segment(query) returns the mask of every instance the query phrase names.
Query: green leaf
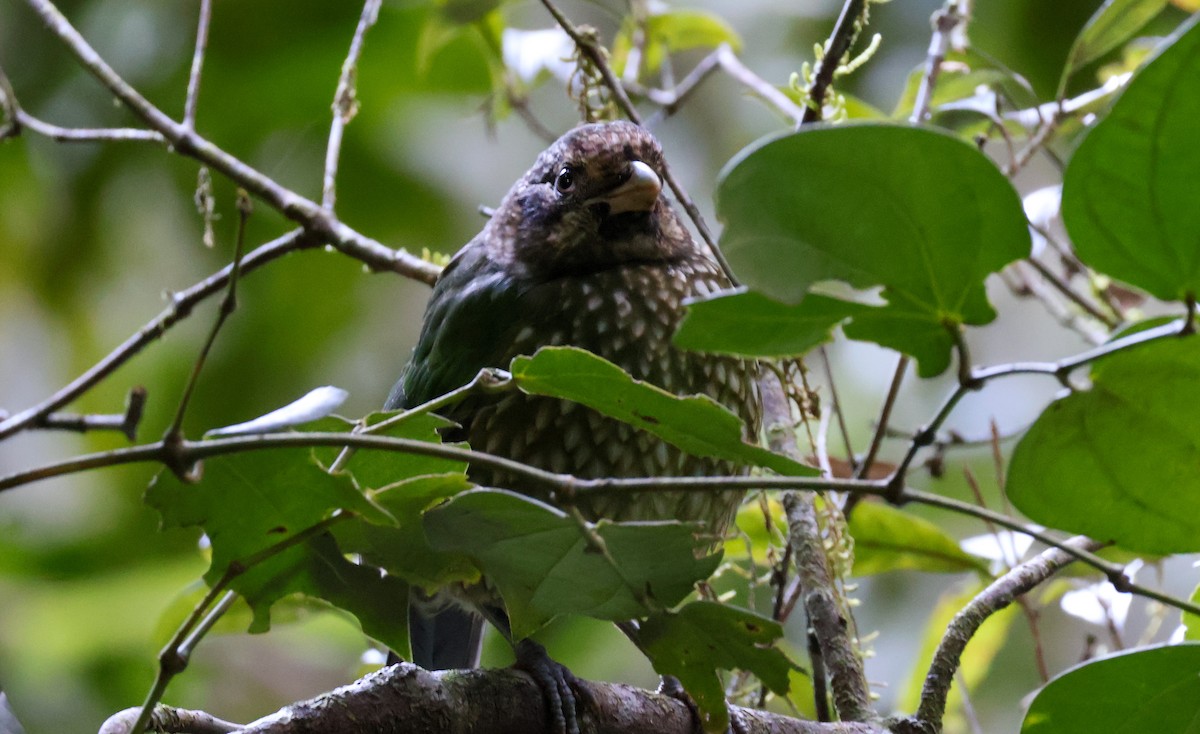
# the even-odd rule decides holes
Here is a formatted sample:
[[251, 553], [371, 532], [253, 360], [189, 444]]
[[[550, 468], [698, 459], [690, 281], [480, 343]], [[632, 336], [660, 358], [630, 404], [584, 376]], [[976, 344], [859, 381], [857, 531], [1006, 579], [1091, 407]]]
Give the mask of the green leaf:
[[854, 576], [865, 576], [895, 570], [912, 570], [950, 573], [968, 571], [987, 573], [987, 563], [963, 551], [956, 541], [934, 524], [922, 518], [876, 502], [863, 502], [856, 508], [849, 521], [849, 531], [854, 540], [855, 554], [853, 572]]
[[921, 376], [937, 375], [949, 365], [954, 332], [962, 324], [988, 324], [995, 315], [985, 295], [984, 277], [1029, 252], [1031, 245], [1020, 200], [1009, 182], [975, 146], [935, 130], [907, 126], [867, 123], [808, 129], [754, 144], [735, 157], [721, 173], [717, 200], [719, 217], [726, 222], [721, 246], [748, 287], [786, 303], [799, 303], [814, 283], [835, 278], [861, 290], [881, 286], [887, 307], [868, 309], [844, 327], [848, 337], [871, 340], [917, 357]]
[[480, 574], [470, 559], [461, 554], [439, 552], [430, 545], [421, 518], [422, 512], [438, 502], [473, 487], [461, 473], [417, 477], [392, 485], [385, 490], [374, 494], [375, 500], [389, 511], [396, 521], [395, 525], [383, 525], [355, 520], [339, 523], [332, 530], [344, 552], [361, 554], [364, 560], [410, 582], [430, 589], [453, 581], [472, 582], [478, 580]]
[[286, 550], [234, 579], [230, 586], [245, 598], [255, 614], [249, 632], [266, 632], [270, 626], [270, 608], [276, 601], [288, 595], [298, 593], [325, 600], [355, 616], [366, 634], [380, 641], [406, 659], [410, 657], [407, 623], [408, 584], [393, 576], [381, 574], [378, 568], [354, 563], [345, 558], [332, 536], [325, 534]]
[[607, 556], [590, 545], [579, 524], [565, 513], [530, 498], [504, 490], [472, 490], [425, 514], [425, 528], [434, 549], [469, 555], [500, 592], [510, 617], [515, 638], [527, 637], [559, 614], [580, 614], [613, 621], [641, 617], [658, 608], [674, 606], [690, 592], [696, 582], [708, 577], [719, 563], [720, 553], [697, 558], [711, 543], [697, 536], [698, 525], [678, 523], [607, 523], [587, 524], [607, 548]]
[[196, 484], [184, 484], [168, 471], [160, 472], [146, 491], [145, 501], [160, 512], [164, 527], [201, 526], [212, 544], [211, 566], [205, 577], [210, 584], [219, 579], [229, 566], [313, 526], [326, 519], [337, 509], [350, 510], [382, 523], [392, 522], [390, 516], [356, 490], [348, 477], [329, 475], [315, 466], [303, 450], [274, 449], [248, 452], [209, 459], [204, 462], [201, 481]]
[[[204, 579], [210, 586], [217, 582], [233, 564], [243, 564], [255, 554], [305, 531], [331, 516], [334, 510], [348, 510], [377, 523], [392, 524], [394, 518], [355, 489], [347, 476], [332, 476], [319, 469], [304, 451], [280, 449], [249, 452], [205, 460], [200, 483], [193, 485], [182, 484], [171, 472], [161, 472], [146, 491], [146, 502], [160, 511], [164, 527], [201, 526], [211, 542], [212, 560]], [[406, 620], [395, 621], [380, 614], [378, 600], [407, 594], [407, 586], [397, 580], [380, 583], [378, 570], [355, 566], [341, 556], [328, 536], [286, 549], [269, 557], [237, 576], [229, 586], [244, 596], [255, 614], [249, 630], [264, 631], [270, 627], [270, 606], [288, 593], [301, 592], [324, 598], [359, 617], [365, 631], [392, 645], [406, 645]]]
[[661, 612], [644, 621], [640, 627], [639, 642], [658, 673], [677, 677], [697, 705], [705, 731], [725, 732], [729, 724], [723, 688], [716, 671], [739, 669], [752, 672], [769, 690], [786, 697], [789, 687], [789, 674], [797, 667], [773, 644], [784, 636], [780, 623], [749, 611], [706, 601], [696, 601], [686, 605], [677, 612]]
[[[377, 489], [417, 476], [457, 473], [466, 476], [466, 462], [430, 456], [391, 451], [364, 449], [360, 448], [354, 451], [341, 469], [353, 476], [359, 487]], [[427, 413], [415, 415], [382, 429], [370, 431], [371, 435], [394, 437], [440, 444], [441, 440], [438, 430], [456, 424], [436, 415]], [[306, 425], [305, 432], [349, 432], [357, 425], [336, 417], [329, 417]], [[318, 447], [313, 449], [313, 454], [322, 466], [331, 467], [343, 450], [336, 447]], [[365, 420], [367, 426], [374, 426], [403, 411], [372, 413]]]
[[1200, 411], [1200, 339], [1192, 337], [1154, 341], [1111, 355], [1094, 367], [1092, 388], [1056, 401], [1047, 408], [1015, 448], [1006, 490], [1014, 505], [1035, 522], [1115, 542], [1129, 550], [1153, 553], [1200, 552], [1200, 425], [1194, 418]]
[[[937, 600], [923, 632], [920, 650], [915, 657], [916, 663], [896, 707], [902, 710], [916, 710], [932, 658], [954, 616], [985, 588], [983, 580], [972, 579], [966, 583], [945, 593]], [[984, 681], [993, 662], [1006, 641], [1014, 621], [1020, 617], [1020, 609], [1015, 603], [991, 615], [971, 638], [961, 657], [959, 671], [968, 691], [972, 691]], [[960, 681], [956, 681], [949, 694], [944, 722], [945, 730], [967, 730], [963, 714], [963, 697]]]
[[[1011, 70], [1000, 65], [971, 51], [966, 53], [954, 51], [948, 53], [929, 103], [930, 112], [936, 115], [942, 106], [958, 104], [980, 96], [980, 86], [1009, 98], [1021, 106], [1032, 106], [1038, 101], [1028, 88], [1028, 82]], [[910, 72], [900, 97], [891, 115], [894, 119], [903, 120], [911, 116], [919, 88], [926, 75], [925, 65], [921, 64]], [[994, 100], [988, 115], [993, 118], [999, 117]]]
[[[714, 49], [723, 44], [728, 44], [734, 51], [740, 51], [742, 44], [739, 34], [721, 17], [708, 11], [691, 9], [674, 9], [646, 17], [643, 28], [645, 35], [643, 46], [644, 52], [639, 71], [648, 75], [656, 72], [670, 54], [699, 48]], [[612, 51], [613, 66], [618, 74], [623, 74], [633, 43], [635, 24], [632, 17], [628, 17], [614, 39]]]
[[1200, 208], [1195, 205], [1196, 172], [1200, 169], [1200, 146], [1196, 146], [1196, 122], [1200, 117], [1200, 64], [1200, 16], [1194, 16], [1162, 47], [1157, 56], [1138, 72], [1107, 115], [1087, 135], [1069, 163], [1064, 176], [1063, 218], [1079, 257], [1089, 266], [1165, 300], [1178, 300], [1200, 292]]
[[722, 44], [728, 44], [736, 51], [741, 50], [741, 39], [733, 28], [720, 16], [712, 12], [701, 10], [680, 9], [650, 16], [645, 23], [648, 40], [644, 62], [646, 71], [652, 73], [659, 69], [667, 55], [696, 48], [714, 49]]
[[831, 339], [831, 329], [852, 315], [870, 307], [814, 294], [795, 305], [782, 304], [754, 291], [745, 291], [690, 303], [686, 315], [675, 336], [675, 343], [685, 349], [714, 353], [759, 357], [781, 357], [802, 355], [813, 347]]
[[1141, 734], [1145, 732], [1182, 733], [1195, 731], [1200, 715], [1200, 644], [1170, 645], [1126, 651], [1079, 665], [1054, 678], [1037, 694], [1024, 717], [1021, 734]]
[[707, 396], [702, 395], [679, 397], [645, 382], [635, 380], [617, 366], [584, 350], [568, 347], [542, 347], [531, 357], [516, 357], [511, 364], [512, 376], [521, 389], [529, 393], [568, 399], [651, 433], [694, 455], [730, 460], [747, 465], [763, 466], [787, 476], [806, 476], [818, 474], [817, 470], [743, 440], [744, 425], [734, 414]]
[[1107, 0], [1091, 17], [1074, 41], [1063, 71], [1060, 92], [1066, 88], [1067, 81], [1080, 69], [1116, 47], [1132, 36], [1163, 10], [1169, 0]]

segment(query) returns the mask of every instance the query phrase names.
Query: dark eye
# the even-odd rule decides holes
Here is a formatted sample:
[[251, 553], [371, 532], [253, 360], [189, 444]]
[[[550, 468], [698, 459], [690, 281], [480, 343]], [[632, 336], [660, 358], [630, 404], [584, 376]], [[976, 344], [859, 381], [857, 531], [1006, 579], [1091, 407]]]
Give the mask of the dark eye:
[[554, 184], [557, 191], [563, 194], [569, 193], [573, 190], [575, 183], [575, 172], [569, 167], [565, 167], [560, 170], [557, 176]]

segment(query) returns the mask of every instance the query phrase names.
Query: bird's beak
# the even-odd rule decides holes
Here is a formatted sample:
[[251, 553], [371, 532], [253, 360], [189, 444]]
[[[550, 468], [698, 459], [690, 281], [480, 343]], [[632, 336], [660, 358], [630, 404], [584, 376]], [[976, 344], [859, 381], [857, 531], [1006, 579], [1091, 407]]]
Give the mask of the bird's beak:
[[647, 164], [641, 161], [634, 161], [630, 164], [628, 177], [613, 189], [600, 196], [594, 198], [590, 203], [607, 203], [609, 207], [609, 215], [625, 212], [644, 212], [652, 209], [662, 189], [662, 183], [657, 173]]

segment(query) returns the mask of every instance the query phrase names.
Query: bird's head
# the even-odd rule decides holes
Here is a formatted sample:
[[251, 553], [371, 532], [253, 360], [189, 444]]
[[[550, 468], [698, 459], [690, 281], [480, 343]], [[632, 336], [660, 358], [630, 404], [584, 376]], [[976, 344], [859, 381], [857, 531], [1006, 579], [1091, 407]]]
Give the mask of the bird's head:
[[695, 246], [662, 194], [662, 151], [657, 141], [643, 128], [624, 121], [579, 126], [563, 136], [540, 155], [532, 168], [513, 187], [495, 214], [493, 224], [511, 237], [512, 248], [509, 255], [533, 271], [547, 277], [592, 272], [631, 262], [650, 262], [674, 259]]

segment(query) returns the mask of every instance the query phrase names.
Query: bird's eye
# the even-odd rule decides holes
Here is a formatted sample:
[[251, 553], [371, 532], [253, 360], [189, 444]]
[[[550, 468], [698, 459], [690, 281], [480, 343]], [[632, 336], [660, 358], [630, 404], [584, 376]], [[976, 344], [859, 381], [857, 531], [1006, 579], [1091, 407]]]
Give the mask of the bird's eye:
[[575, 185], [575, 175], [573, 170], [569, 167], [564, 167], [559, 172], [555, 180], [555, 187], [558, 192], [564, 194], [571, 192]]

